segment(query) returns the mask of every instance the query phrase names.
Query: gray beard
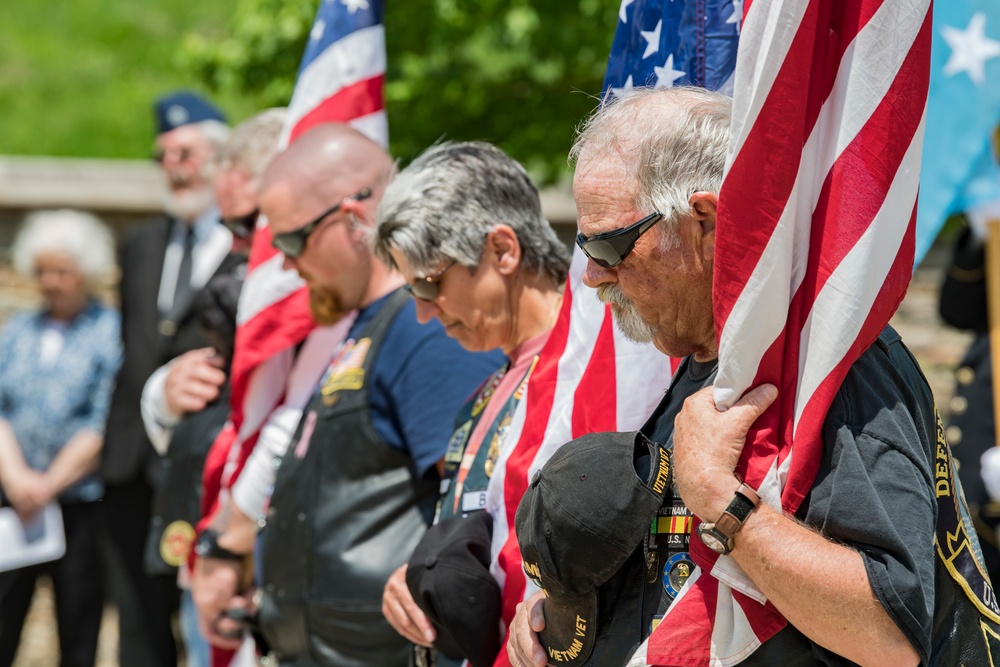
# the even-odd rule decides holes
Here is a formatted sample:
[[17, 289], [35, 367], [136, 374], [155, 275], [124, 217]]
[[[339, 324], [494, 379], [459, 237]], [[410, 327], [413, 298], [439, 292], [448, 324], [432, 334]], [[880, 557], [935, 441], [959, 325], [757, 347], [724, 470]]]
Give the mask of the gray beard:
[[186, 191], [181, 194], [170, 192], [165, 199], [164, 206], [166, 212], [173, 217], [181, 220], [193, 221], [213, 204], [213, 195], [211, 187], [205, 188], [193, 191]]
[[611, 306], [613, 318], [617, 327], [627, 339], [637, 343], [649, 343], [654, 341], [654, 333], [652, 327], [640, 317], [634, 305], [622, 292], [617, 284], [607, 284], [597, 287], [597, 296], [600, 301]]

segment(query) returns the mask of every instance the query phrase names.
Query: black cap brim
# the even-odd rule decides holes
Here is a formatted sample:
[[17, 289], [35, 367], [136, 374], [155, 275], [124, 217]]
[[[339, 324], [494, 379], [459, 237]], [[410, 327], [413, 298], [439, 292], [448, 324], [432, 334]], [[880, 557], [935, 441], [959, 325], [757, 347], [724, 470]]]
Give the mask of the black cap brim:
[[565, 665], [571, 667], [584, 664], [592, 653], [597, 632], [597, 592], [593, 591], [580, 597], [549, 597], [544, 601], [543, 610], [545, 626], [540, 635], [540, 641], [547, 653], [548, 661], [551, 665]]

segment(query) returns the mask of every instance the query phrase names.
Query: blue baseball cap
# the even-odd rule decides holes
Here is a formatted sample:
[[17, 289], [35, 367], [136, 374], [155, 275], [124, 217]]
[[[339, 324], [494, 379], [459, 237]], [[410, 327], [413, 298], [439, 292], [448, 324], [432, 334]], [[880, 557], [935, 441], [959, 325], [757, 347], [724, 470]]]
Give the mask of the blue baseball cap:
[[185, 125], [210, 120], [227, 122], [222, 112], [209, 101], [190, 91], [178, 91], [161, 96], [153, 104], [156, 123], [156, 134], [163, 134]]

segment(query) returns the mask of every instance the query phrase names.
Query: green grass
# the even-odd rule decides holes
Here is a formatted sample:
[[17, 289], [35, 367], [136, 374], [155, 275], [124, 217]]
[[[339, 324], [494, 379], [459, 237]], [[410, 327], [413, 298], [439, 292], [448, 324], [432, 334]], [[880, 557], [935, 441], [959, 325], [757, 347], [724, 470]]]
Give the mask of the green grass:
[[[178, 70], [173, 60], [183, 35], [193, 30], [210, 35], [224, 35], [238, 0], [11, 0], [0, 11], [0, 154], [112, 157], [145, 157], [150, 154], [153, 131], [151, 101], [160, 93], [180, 87], [199, 89], [193, 75]], [[250, 115], [256, 107], [251, 99], [229, 95], [215, 100], [236, 122]]]

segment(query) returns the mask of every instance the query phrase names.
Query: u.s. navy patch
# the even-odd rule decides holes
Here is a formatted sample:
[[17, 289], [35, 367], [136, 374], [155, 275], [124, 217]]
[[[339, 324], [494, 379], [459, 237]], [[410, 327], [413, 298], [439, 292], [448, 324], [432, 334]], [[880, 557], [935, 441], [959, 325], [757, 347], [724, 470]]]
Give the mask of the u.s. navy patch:
[[942, 422], [938, 415], [937, 424], [937, 438], [935, 450], [935, 493], [938, 504], [938, 518], [935, 545], [938, 556], [949, 573], [982, 615], [995, 623], [1000, 623], [1000, 605], [987, 575], [983, 556], [967, 505], [952, 460]]
[[674, 497], [672, 502], [660, 508], [657, 515], [653, 520], [646, 541], [647, 548], [666, 549], [673, 553], [680, 552], [686, 552], [688, 549], [693, 521], [693, 516], [691, 512], [679, 497]]
[[371, 338], [364, 338], [358, 341], [348, 340], [341, 351], [330, 365], [328, 375], [321, 389], [321, 393], [325, 404], [331, 405], [336, 402], [334, 395], [337, 391], [348, 390], [359, 390], [363, 388], [365, 373], [363, 366], [371, 345]]
[[682, 552], [673, 555], [665, 562], [663, 568], [662, 581], [664, 590], [667, 596], [672, 600], [676, 597], [694, 570], [695, 566], [688, 552]]

